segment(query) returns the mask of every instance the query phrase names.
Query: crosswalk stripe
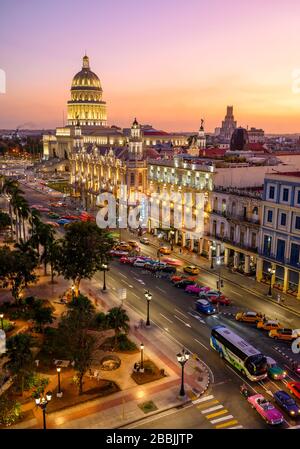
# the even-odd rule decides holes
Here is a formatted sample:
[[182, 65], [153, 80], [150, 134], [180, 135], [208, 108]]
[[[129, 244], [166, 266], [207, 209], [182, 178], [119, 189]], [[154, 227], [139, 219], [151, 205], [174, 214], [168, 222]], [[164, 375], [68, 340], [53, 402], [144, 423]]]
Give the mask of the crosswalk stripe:
[[227, 415], [227, 416], [219, 418], [212, 420], [211, 421], [212, 424], [216, 424], [216, 423], [220, 422], [230, 419], [234, 418], [233, 417], [233, 415]]
[[206, 416], [207, 419], [210, 419], [223, 414], [228, 413], [228, 410], [224, 409], [218, 412], [214, 413], [213, 413], [209, 415]]
[[220, 428], [222, 428], [234, 425], [238, 423], [238, 421], [237, 420], [233, 420], [222, 424], [217, 424], [219, 425], [215, 426], [217, 429]]
[[223, 405], [219, 405], [212, 407], [201, 411], [202, 414], [206, 414], [207, 413], [212, 412], [221, 408], [223, 408]]
[[201, 404], [196, 406], [198, 410], [199, 409], [203, 409], [204, 407], [211, 406], [211, 405], [219, 403], [219, 401], [218, 400], [214, 400], [207, 403], [203, 404]]
[[199, 399], [193, 401], [193, 404], [195, 404], [207, 401], [214, 398], [214, 396], [213, 395], [210, 395], [203, 397]]
[[236, 426], [228, 428], [231, 429], [239, 429], [244, 427], [242, 425], [238, 425]]

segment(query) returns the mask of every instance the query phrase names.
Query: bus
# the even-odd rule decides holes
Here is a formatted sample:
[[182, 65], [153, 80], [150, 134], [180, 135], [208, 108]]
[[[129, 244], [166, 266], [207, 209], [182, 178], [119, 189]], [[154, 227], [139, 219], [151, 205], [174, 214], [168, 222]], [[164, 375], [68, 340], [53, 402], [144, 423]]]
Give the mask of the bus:
[[267, 359], [263, 354], [239, 336], [224, 326], [220, 325], [213, 328], [211, 332], [210, 346], [219, 353], [220, 357], [225, 359], [251, 381], [259, 381], [267, 377]]

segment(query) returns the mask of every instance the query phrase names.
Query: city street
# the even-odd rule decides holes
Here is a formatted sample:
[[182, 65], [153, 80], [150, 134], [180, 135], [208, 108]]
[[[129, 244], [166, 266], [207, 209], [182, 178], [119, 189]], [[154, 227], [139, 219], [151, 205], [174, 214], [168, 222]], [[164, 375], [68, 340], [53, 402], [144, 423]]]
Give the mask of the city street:
[[[225, 362], [219, 358], [218, 354], [210, 348], [209, 341], [211, 328], [218, 324], [223, 324], [236, 332], [254, 346], [273, 358], [283, 367], [288, 370], [285, 357], [274, 348], [279, 348], [288, 356], [292, 356], [289, 343], [278, 343], [271, 340], [268, 336], [251, 324], [240, 323], [234, 320], [234, 314], [240, 310], [254, 310], [259, 311], [271, 318], [275, 318], [288, 327], [300, 328], [300, 316], [287, 310], [267, 300], [263, 300], [258, 296], [226, 282], [222, 292], [232, 300], [233, 304], [229, 306], [220, 306], [220, 314], [208, 317], [194, 313], [194, 302], [196, 298], [187, 294], [183, 290], [174, 288], [169, 280], [155, 278], [152, 274], [146, 273], [143, 269], [121, 264], [115, 259], [111, 264], [110, 270], [107, 274], [107, 287], [115, 291], [120, 288], [127, 288], [127, 297], [123, 304], [137, 311], [142, 319], [146, 319], [146, 301], [144, 296], [145, 290], [150, 290], [152, 294], [150, 309], [150, 320], [160, 327], [168, 338], [175, 340], [188, 349], [191, 353], [196, 354], [209, 366], [212, 374], [212, 383], [206, 395], [209, 399], [207, 409], [205, 403], [198, 403], [179, 411], [158, 418], [142, 424], [140, 428], [169, 428], [173, 427], [192, 428], [214, 428], [222, 423], [216, 420], [213, 412], [201, 413], [211, 409], [209, 404], [213, 402], [212, 408], [217, 407], [223, 408], [231, 414], [233, 423], [238, 416], [237, 426], [242, 426], [246, 428], [263, 428], [268, 427], [258, 415], [249, 406], [239, 392], [240, 385], [245, 382], [241, 375]], [[281, 389], [286, 389], [286, 382], [296, 378], [290, 371], [287, 380], [281, 381], [274, 381], [268, 380], [257, 383], [251, 383], [251, 388], [256, 392], [264, 394], [269, 400], [272, 396], [272, 392]], [[51, 195], [38, 192], [22, 184], [23, 189], [30, 204], [39, 203], [47, 206]], [[202, 269], [198, 278], [204, 284], [216, 289], [216, 275]], [[145, 246], [141, 245], [143, 254], [156, 258], [157, 248], [151, 245]], [[298, 424], [286, 416], [284, 427], [292, 427]], [[101, 289], [103, 279], [103, 274], [98, 272], [95, 277]], [[170, 257], [185, 260], [184, 256], [173, 253]], [[74, 209], [67, 209], [74, 214]], [[68, 213], [64, 210], [58, 213]], [[126, 239], [124, 234], [121, 239]], [[128, 238], [134, 238], [128, 234]]]

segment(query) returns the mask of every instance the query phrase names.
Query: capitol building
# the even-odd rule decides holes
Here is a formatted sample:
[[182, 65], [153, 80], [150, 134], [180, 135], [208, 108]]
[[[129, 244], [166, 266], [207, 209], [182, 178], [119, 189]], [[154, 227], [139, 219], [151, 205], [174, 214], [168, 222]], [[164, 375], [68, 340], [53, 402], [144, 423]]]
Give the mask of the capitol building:
[[[67, 123], [65, 126], [56, 128], [55, 133], [48, 133], [43, 136], [43, 159], [48, 160], [53, 158], [57, 158], [62, 161], [68, 161], [75, 146], [78, 135], [80, 133], [82, 146], [86, 147], [90, 144], [108, 150], [113, 149], [128, 148], [130, 135], [130, 128], [124, 129], [117, 126], [109, 126], [107, 118], [107, 106], [106, 102], [103, 98], [103, 91], [100, 79], [91, 69], [89, 58], [85, 55], [82, 61], [82, 68], [73, 78], [71, 85], [71, 98], [68, 102], [67, 107]], [[176, 133], [169, 133], [154, 129], [149, 125], [141, 128], [143, 144], [147, 147], [170, 146], [177, 147], [188, 145], [187, 136]]]

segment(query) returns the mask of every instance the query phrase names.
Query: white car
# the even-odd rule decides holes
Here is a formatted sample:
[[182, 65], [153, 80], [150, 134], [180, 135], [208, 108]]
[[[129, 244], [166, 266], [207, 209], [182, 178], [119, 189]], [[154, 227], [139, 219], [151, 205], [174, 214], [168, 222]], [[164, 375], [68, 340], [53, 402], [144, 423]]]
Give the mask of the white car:
[[137, 259], [133, 264], [134, 267], [144, 267], [144, 266], [146, 262], [146, 261], [141, 259]]

